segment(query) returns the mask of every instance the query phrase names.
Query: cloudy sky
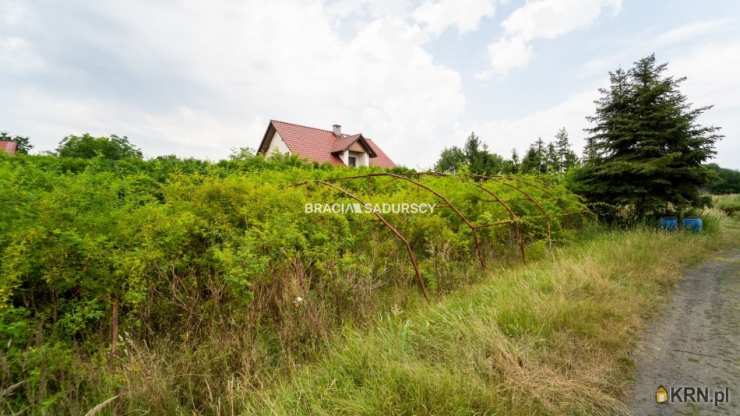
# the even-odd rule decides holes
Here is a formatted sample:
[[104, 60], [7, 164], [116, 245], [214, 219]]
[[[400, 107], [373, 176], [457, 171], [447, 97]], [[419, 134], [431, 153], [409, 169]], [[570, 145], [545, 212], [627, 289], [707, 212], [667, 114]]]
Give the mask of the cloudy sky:
[[375, 139], [395, 161], [413, 167], [430, 167], [442, 148], [461, 143], [474, 130], [494, 151], [508, 156], [513, 148], [523, 151], [539, 135], [548, 141], [560, 127], [567, 127], [579, 151], [598, 88], [606, 85], [608, 72], [653, 52], [675, 74], [688, 76], [684, 90], [695, 105], [716, 105], [702, 120], [721, 127], [726, 137], [719, 145], [718, 163], [740, 169], [740, 5], [737, 1], [547, 0], [189, 0], [0, 0], [0, 130], [31, 137], [37, 151], [52, 150], [64, 135], [79, 133], [126, 135], [149, 156], [168, 154], [214, 159], [226, 157], [234, 147], [256, 147], [270, 118], [325, 128], [340, 122], [345, 132], [360, 132]]

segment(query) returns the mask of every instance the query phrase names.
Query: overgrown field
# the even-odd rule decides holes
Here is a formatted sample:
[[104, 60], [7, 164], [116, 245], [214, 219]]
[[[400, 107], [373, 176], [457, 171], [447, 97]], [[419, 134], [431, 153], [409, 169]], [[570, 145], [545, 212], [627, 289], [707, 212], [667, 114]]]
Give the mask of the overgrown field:
[[494, 273], [487, 281], [451, 295], [438, 304], [410, 309], [397, 308], [382, 316], [373, 330], [346, 329], [321, 360], [302, 369], [276, 387], [256, 396], [236, 392], [232, 400], [246, 401], [248, 409], [244, 414], [286, 415], [616, 415], [628, 413], [623, 402], [632, 369], [631, 351], [645, 320], [656, 315], [683, 267], [703, 259], [722, 248], [735, 247], [740, 239], [739, 223], [720, 219], [715, 212], [708, 222], [715, 231], [704, 235], [684, 233], [668, 234], [651, 229], [595, 234], [581, 242], [559, 250], [538, 263]]
[[740, 213], [740, 194], [727, 194], [725, 195], [717, 195], [712, 198], [713, 204], [714, 207], [722, 211], [728, 215], [732, 216], [736, 215]]
[[[521, 414], [620, 414], [620, 400], [630, 367], [629, 350], [643, 319], [651, 314], [677, 277], [679, 268], [739, 239], [737, 225], [718, 210], [706, 212], [706, 234], [665, 234], [652, 230], [607, 233], [590, 222], [578, 198], [567, 191], [558, 177], [504, 177], [492, 179], [425, 175], [403, 170], [386, 172], [307, 165], [294, 159], [266, 160], [246, 154], [218, 163], [173, 159], [112, 161], [33, 156], [0, 159], [0, 414], [82, 414], [105, 401], [100, 414], [289, 414]], [[434, 203], [435, 211], [423, 214], [305, 213], [306, 204]]]
[[[267, 160], [243, 154], [228, 161], [213, 163], [172, 159], [108, 161], [38, 156], [0, 157], [0, 395], [0, 412], [28, 414], [80, 414], [111, 397], [118, 397], [105, 409], [120, 414], [222, 414], [251, 404], [244, 399], [320, 356], [340, 327], [362, 328], [382, 312], [406, 310], [423, 301], [422, 289], [434, 303], [444, 294], [487, 278], [492, 270], [520, 262], [524, 250], [529, 261], [574, 238], [587, 220], [581, 203], [555, 178], [516, 177], [474, 180], [467, 176], [423, 176], [400, 170], [404, 178], [385, 175], [336, 182], [336, 178], [372, 172], [306, 165], [294, 159]], [[306, 204], [336, 203], [435, 203], [433, 214], [399, 214], [305, 213]]]

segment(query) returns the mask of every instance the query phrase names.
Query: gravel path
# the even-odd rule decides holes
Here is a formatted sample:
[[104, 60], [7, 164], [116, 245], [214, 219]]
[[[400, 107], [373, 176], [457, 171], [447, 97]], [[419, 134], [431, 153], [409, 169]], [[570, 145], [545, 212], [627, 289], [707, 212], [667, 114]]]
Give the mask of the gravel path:
[[[636, 381], [630, 406], [634, 416], [666, 415], [740, 415], [740, 248], [722, 254], [689, 271], [677, 286], [670, 305], [665, 308], [664, 313], [647, 331], [636, 352]], [[672, 401], [668, 403], [656, 404], [656, 388], [663, 384], [667, 389], [685, 386], [678, 396], [687, 393], [685, 387], [709, 387], [713, 391], [729, 389], [729, 401], [718, 405], [711, 403], [692, 403]]]

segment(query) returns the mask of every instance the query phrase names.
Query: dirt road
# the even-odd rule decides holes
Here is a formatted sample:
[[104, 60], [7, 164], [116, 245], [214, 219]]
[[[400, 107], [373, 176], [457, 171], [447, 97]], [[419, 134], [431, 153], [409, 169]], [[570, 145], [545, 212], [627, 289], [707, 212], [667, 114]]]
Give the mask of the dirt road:
[[[740, 415], [740, 248], [717, 256], [709, 261], [690, 270], [676, 287], [671, 303], [665, 308], [664, 313], [646, 332], [636, 354], [635, 361], [637, 366], [636, 381], [630, 406], [634, 416], [664, 415]], [[692, 392], [692, 387], [709, 388], [708, 400], [718, 402], [724, 392], [729, 392], [729, 399], [722, 403], [696, 402], [705, 400], [699, 392]], [[669, 392], [669, 402], [656, 404], [656, 389], [662, 384]]]

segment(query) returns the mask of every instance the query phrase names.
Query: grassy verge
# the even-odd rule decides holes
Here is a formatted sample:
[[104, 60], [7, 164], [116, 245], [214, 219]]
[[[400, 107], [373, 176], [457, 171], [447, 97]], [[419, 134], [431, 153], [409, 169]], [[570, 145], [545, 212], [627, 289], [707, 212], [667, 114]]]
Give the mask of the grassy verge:
[[717, 195], [712, 198], [714, 207], [724, 212], [728, 215], [735, 215], [736, 213], [740, 213], [740, 194], [728, 194], [724, 195]]
[[736, 222], [726, 222], [721, 232], [700, 235], [659, 233], [647, 230], [608, 233], [554, 252], [552, 258], [496, 273], [490, 280], [450, 296], [437, 304], [408, 311], [398, 310], [381, 318], [372, 330], [346, 329], [338, 342], [332, 344], [323, 359], [300, 370], [275, 388], [242, 398], [249, 414], [376, 415], [463, 415], [486, 414], [519, 415], [589, 415], [626, 413], [621, 401], [629, 383], [632, 366], [630, 354], [644, 321], [663, 303], [682, 268], [708, 257], [714, 252], [736, 244], [740, 231]]

